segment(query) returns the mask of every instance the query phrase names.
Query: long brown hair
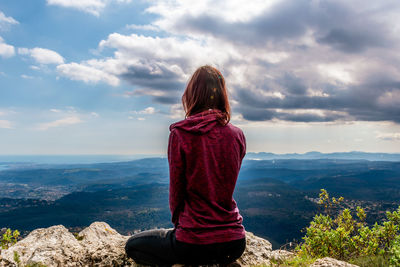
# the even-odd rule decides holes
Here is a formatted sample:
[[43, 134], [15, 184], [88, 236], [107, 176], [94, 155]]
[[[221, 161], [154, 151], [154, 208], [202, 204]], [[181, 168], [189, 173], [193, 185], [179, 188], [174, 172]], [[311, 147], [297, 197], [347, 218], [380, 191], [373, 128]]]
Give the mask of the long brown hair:
[[213, 67], [208, 65], [206, 65], [198, 68], [194, 73], [189, 81], [182, 97], [182, 103], [187, 117], [209, 109], [217, 109], [221, 111], [221, 115], [218, 117], [218, 121], [223, 125], [227, 124], [230, 120], [230, 108], [227, 91], [224, 78], [220, 71]]

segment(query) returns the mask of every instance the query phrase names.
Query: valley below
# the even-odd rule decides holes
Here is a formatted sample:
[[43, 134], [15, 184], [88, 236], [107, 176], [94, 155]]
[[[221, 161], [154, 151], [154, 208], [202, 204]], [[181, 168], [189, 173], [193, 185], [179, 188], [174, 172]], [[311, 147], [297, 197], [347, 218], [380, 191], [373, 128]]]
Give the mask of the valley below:
[[[167, 158], [155, 157], [122, 162], [102, 163], [68, 164], [0, 163], [3, 167], [0, 171], [0, 228], [7, 227], [20, 230], [24, 235], [33, 229], [62, 224], [74, 231], [79, 231], [94, 221], [104, 221], [124, 235], [128, 235], [140, 230], [165, 227], [171, 227], [168, 194], [169, 177]], [[243, 162], [234, 195], [240, 211], [245, 229], [271, 241], [274, 248], [278, 248], [290, 242], [300, 242], [305, 228], [316, 214], [322, 211], [317, 201], [320, 189], [325, 189], [333, 196], [338, 197], [343, 196], [345, 200], [341, 207], [355, 210], [358, 205], [366, 209], [367, 215], [367, 222], [371, 224], [385, 218], [385, 211], [392, 211], [400, 205], [400, 162], [359, 159], [255, 159], [250, 157]]]

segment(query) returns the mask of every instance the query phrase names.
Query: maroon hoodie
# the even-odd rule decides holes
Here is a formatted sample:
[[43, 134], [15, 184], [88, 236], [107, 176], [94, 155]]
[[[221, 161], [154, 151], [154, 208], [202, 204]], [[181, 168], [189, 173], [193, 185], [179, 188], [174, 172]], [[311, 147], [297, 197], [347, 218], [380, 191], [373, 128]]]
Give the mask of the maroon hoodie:
[[243, 219], [239, 212], [236, 202], [233, 198], [233, 194], [241, 164], [246, 152], [246, 141], [242, 131], [230, 123], [224, 126], [220, 125], [216, 118], [222, 113], [215, 109], [206, 111], [190, 116], [184, 120], [171, 124], [168, 149], [168, 156], [170, 176], [169, 204], [172, 216], [172, 221], [176, 229], [176, 239], [185, 243], [206, 244], [230, 241], [245, 238], [245, 230], [242, 224]]

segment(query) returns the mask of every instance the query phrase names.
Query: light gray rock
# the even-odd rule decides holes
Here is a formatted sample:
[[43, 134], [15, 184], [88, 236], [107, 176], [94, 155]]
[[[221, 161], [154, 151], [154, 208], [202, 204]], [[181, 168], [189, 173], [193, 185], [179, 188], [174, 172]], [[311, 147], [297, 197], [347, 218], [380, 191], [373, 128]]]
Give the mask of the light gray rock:
[[329, 257], [324, 257], [326, 258], [319, 259], [313, 263], [310, 267], [357, 267], [359, 266], [355, 265], [342, 261], [334, 259]]
[[269, 241], [262, 238], [256, 236], [250, 232], [246, 232], [246, 249], [238, 261], [242, 266], [261, 265], [262, 264], [269, 265], [270, 263], [269, 258], [270, 260], [270, 256], [272, 249], [272, 245]]
[[56, 266], [131, 266], [135, 266], [134, 262], [126, 257], [124, 247], [125, 243], [129, 237], [120, 235], [106, 223], [102, 222], [94, 222], [88, 227], [81, 231], [79, 235], [82, 239], [80, 241], [62, 225], [58, 225], [47, 228], [42, 228], [32, 231], [28, 236], [6, 250], [2, 250], [0, 262], [0, 266], [17, 266], [14, 260], [14, 250], [19, 254], [22, 265], [30, 264], [36, 262], [42, 263], [49, 267]]
[[[42, 228], [32, 231], [29, 235], [6, 250], [2, 250], [0, 254], [0, 267], [16, 267], [17, 263], [14, 260], [14, 252], [19, 253], [21, 265], [31, 264], [35, 262], [44, 264], [48, 267], [91, 266], [137, 266], [133, 261], [126, 256], [124, 246], [129, 237], [121, 235], [104, 222], [94, 222], [88, 227], [82, 230], [76, 237], [71, 233], [62, 225], [58, 225], [47, 228]], [[270, 242], [262, 238], [256, 236], [250, 232], [246, 232], [246, 249], [241, 257], [238, 261], [242, 266], [263, 265], [269, 266], [271, 264], [270, 259], [282, 260], [293, 255], [292, 253], [284, 250], [278, 250], [272, 251], [272, 246]], [[355, 266], [329, 258], [324, 258], [314, 263], [312, 267], [333, 266]]]
[[94, 222], [88, 227], [79, 232], [78, 236], [83, 239], [80, 242], [84, 249], [84, 262], [86, 263], [90, 262], [90, 266], [135, 266], [134, 262], [126, 256], [124, 247], [129, 236], [120, 235], [117, 231], [112, 228], [105, 222]]
[[[9, 266], [14, 266], [14, 251], [16, 251], [20, 257], [20, 260], [23, 265], [36, 262], [40, 262], [49, 266], [74, 266], [81, 263], [82, 250], [82, 246], [76, 238], [62, 225], [58, 225], [47, 228], [40, 228], [33, 231], [25, 238], [21, 240], [6, 250], [1, 250], [1, 255], [3, 262], [8, 262]], [[2, 263], [5, 267], [7, 263]]]

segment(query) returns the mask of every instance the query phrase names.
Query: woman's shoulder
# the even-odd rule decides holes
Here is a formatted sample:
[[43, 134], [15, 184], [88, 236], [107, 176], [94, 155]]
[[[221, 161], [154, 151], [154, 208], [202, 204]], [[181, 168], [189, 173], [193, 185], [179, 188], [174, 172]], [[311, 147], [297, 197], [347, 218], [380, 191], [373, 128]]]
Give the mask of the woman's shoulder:
[[230, 123], [228, 123], [224, 126], [228, 127], [226, 128], [238, 134], [243, 134], [243, 131], [237, 126], [236, 126], [229, 122]]
[[245, 137], [243, 131], [238, 127], [229, 122], [224, 126], [223, 127], [223, 128], [227, 134], [233, 136], [233, 137], [241, 139], [243, 142], [245, 139]]

